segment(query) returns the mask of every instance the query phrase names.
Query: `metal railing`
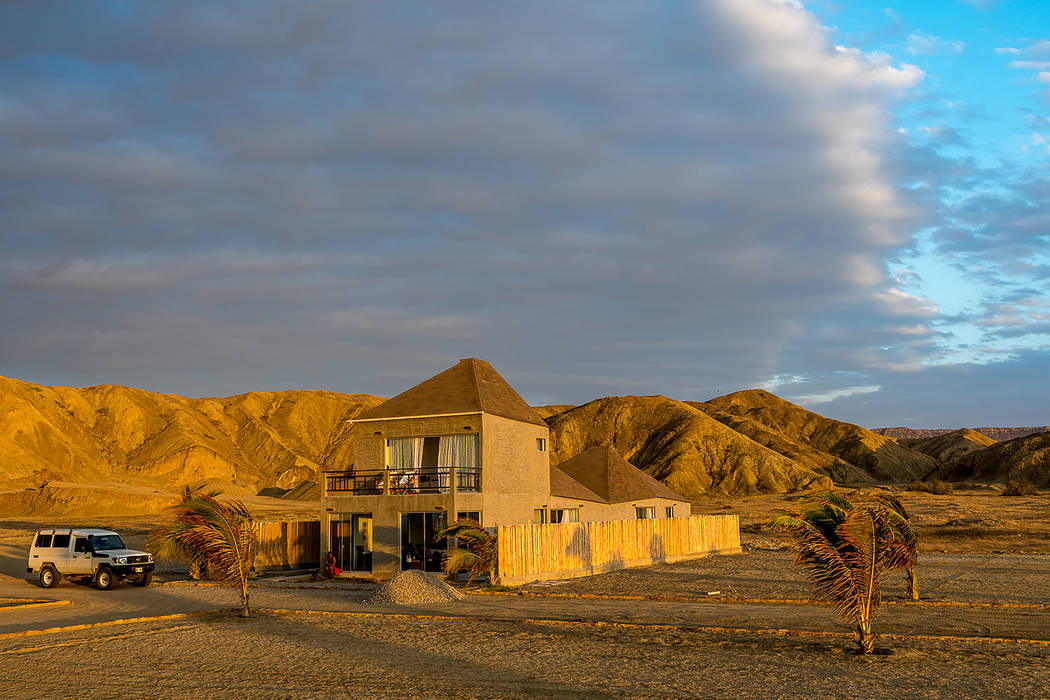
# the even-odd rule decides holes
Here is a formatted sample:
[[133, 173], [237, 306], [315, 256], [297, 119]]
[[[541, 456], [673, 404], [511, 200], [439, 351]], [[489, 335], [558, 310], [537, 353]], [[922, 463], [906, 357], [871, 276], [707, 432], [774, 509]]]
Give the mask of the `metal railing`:
[[414, 470], [399, 469], [379, 470], [353, 470], [324, 473], [325, 491], [330, 492], [348, 492], [354, 495], [380, 495], [386, 493], [398, 495], [415, 494], [449, 493], [450, 489], [451, 477], [454, 468], [457, 492], [481, 492], [480, 467], [433, 467]]

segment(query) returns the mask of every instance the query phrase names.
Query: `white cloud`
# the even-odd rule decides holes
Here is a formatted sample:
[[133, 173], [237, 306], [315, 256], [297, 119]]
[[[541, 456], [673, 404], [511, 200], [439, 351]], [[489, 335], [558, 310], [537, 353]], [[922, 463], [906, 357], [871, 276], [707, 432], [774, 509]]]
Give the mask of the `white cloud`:
[[921, 55], [932, 56], [939, 53], [956, 54], [962, 53], [965, 47], [965, 43], [959, 40], [948, 40], [935, 36], [926, 34], [917, 30], [908, 36], [906, 42], [907, 50], [913, 55]]

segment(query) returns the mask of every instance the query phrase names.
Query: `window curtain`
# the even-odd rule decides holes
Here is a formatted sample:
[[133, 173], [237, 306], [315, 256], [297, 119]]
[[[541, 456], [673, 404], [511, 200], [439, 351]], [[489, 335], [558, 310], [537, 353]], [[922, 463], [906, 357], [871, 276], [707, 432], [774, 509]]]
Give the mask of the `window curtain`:
[[478, 467], [478, 434], [464, 434], [462, 435], [453, 435], [441, 436], [439, 444], [438, 467]]
[[393, 469], [419, 470], [422, 460], [422, 438], [391, 438], [389, 442], [389, 466]]

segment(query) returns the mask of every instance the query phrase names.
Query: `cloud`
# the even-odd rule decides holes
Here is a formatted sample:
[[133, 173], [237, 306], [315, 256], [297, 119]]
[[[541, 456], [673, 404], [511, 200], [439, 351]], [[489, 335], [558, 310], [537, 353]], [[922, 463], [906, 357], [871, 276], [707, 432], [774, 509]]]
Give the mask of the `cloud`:
[[[938, 158], [934, 146], [963, 138], [945, 127], [916, 147], [899, 134], [889, 110], [924, 81], [923, 70], [883, 54], [833, 46], [829, 31], [797, 2], [719, 0], [704, 3], [468, 4], [451, 11], [424, 3], [317, 4], [162, 2], [124, 8], [89, 1], [58, 12], [45, 3], [0, 8], [0, 145], [1, 323], [19, 331], [0, 347], [3, 372], [46, 383], [117, 382], [191, 394], [302, 386], [391, 394], [467, 355], [486, 357], [534, 401], [581, 401], [616, 392], [665, 393], [685, 398], [711, 396], [786, 375], [810, 377], [809, 397], [856, 387], [898, 386], [885, 375], [917, 371], [940, 352], [934, 304], [886, 274], [886, 262], [912, 243], [912, 232], [940, 214], [930, 195], [898, 186], [922, 178], [934, 189], [981, 175], [969, 163]], [[1040, 226], [1034, 193], [1004, 233], [973, 235], [977, 212], [963, 211], [946, 246], [968, 251], [1029, 245], [1023, 231]]]
[[920, 31], [912, 32], [906, 39], [906, 46], [909, 53], [915, 55], [933, 56], [942, 53], [952, 55], [962, 54], [966, 44], [959, 40], [946, 40], [936, 36], [926, 34]]

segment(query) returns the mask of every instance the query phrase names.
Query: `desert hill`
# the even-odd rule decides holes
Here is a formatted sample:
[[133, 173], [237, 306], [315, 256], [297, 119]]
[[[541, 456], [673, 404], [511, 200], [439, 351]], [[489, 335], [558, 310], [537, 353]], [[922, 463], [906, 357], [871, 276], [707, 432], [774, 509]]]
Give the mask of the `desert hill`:
[[756, 389], [737, 392], [704, 402], [714, 410], [752, 420], [783, 435], [789, 439], [841, 459], [863, 470], [879, 481], [909, 481], [924, 477], [937, 466], [932, 458], [900, 446], [891, 438], [876, 434], [862, 427], [828, 418], [814, 413], [763, 390]]
[[223, 398], [192, 399], [117, 386], [97, 386], [80, 389], [42, 386], [0, 377], [0, 488], [25, 488], [45, 481], [110, 482], [170, 489], [212, 482], [233, 493], [249, 494], [267, 487], [293, 488], [303, 481], [316, 480], [319, 470], [344, 466], [349, 462], [351, 447], [346, 421], [383, 400], [370, 395], [345, 395], [322, 391], [258, 392]]
[[1050, 432], [1042, 432], [995, 444], [983, 449], [964, 454], [938, 469], [937, 473], [940, 478], [954, 480], [1004, 481], [1018, 479], [1025, 479], [1040, 487], [1050, 486]]
[[790, 492], [812, 488], [831, 488], [831, 479], [756, 442], [687, 404], [660, 396], [641, 397], [628, 396], [603, 398], [557, 414], [547, 419], [551, 430], [551, 462], [556, 464], [598, 445], [611, 444], [630, 462], [690, 498], [712, 493], [741, 495], [745, 494]]
[[995, 440], [974, 430], [964, 428], [937, 436], [918, 438], [898, 438], [897, 442], [903, 446], [916, 451], [924, 453], [939, 462], [949, 462], [971, 452], [977, 451], [996, 444]]
[[[1043, 432], [1050, 431], [1050, 425], [1046, 426], [1010, 427], [988, 427], [974, 428], [973, 430], [998, 442], [1010, 440], [1016, 438]], [[905, 427], [873, 428], [874, 433], [898, 439], [908, 439], [929, 438], [956, 432], [956, 429], [918, 429]]]
[[826, 474], [836, 482], [861, 483], [872, 483], [876, 480], [865, 471], [835, 456], [789, 438], [754, 420], [718, 410], [705, 402], [684, 402], [706, 413], [720, 422], [760, 444], [816, 472]]

